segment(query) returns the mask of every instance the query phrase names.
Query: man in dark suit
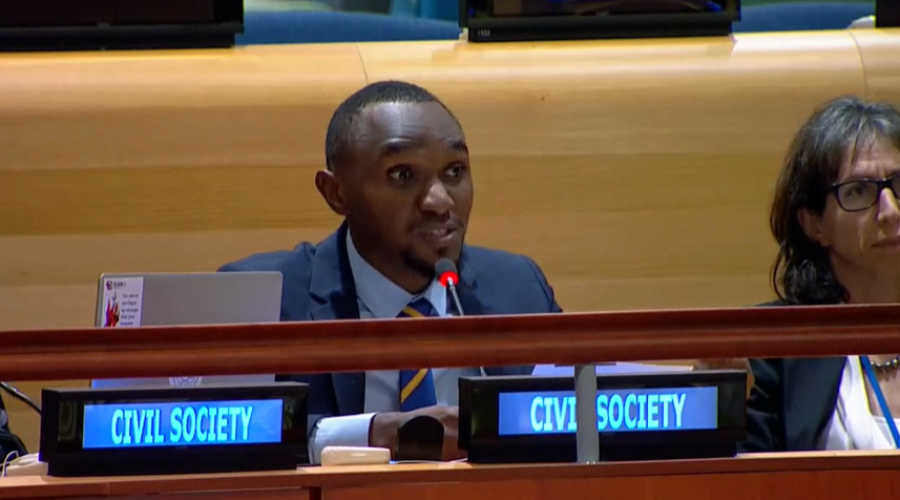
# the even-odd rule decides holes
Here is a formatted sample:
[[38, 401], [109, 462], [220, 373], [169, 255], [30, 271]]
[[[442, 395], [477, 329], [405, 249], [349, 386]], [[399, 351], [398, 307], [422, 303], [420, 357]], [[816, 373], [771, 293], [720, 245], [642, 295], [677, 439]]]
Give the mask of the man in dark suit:
[[[445, 289], [435, 280], [434, 265], [444, 257], [455, 262], [460, 272], [459, 295], [464, 315], [516, 314], [561, 312], [551, 289], [538, 266], [528, 257], [463, 244], [474, 193], [468, 149], [460, 123], [438, 99], [423, 88], [403, 82], [379, 82], [364, 87], [340, 105], [330, 121], [326, 139], [326, 170], [316, 172], [315, 185], [331, 209], [346, 220], [336, 232], [318, 244], [302, 243], [293, 250], [254, 255], [223, 267], [222, 271], [282, 271], [284, 278], [282, 321], [293, 321], [459, 315], [448, 302]], [[315, 462], [326, 445], [380, 446], [396, 450], [398, 427], [416, 415], [429, 415], [441, 421], [445, 428], [444, 459], [462, 457], [457, 447], [457, 381], [460, 376], [530, 374], [532, 367], [437, 369], [422, 368], [418, 370], [396, 370], [282, 377], [310, 384], [310, 453]]]

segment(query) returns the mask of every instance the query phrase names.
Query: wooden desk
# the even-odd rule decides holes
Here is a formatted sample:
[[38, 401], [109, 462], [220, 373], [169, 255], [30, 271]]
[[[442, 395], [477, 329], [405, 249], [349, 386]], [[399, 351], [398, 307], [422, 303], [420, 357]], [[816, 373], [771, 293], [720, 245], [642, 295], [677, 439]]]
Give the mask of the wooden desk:
[[444, 464], [303, 468], [296, 471], [248, 474], [74, 479], [37, 477], [0, 478], [0, 499], [42, 499], [133, 498], [150, 495], [162, 495], [171, 500], [377, 500], [419, 499], [436, 500], [556, 500], [590, 498], [605, 498], [643, 500], [679, 499], [692, 500], [795, 500], [799, 499], [884, 500], [900, 497], [900, 454], [893, 452], [861, 452], [746, 455], [733, 459], [582, 465], [568, 464], [480, 466], [465, 464]]
[[[380, 320], [43, 331], [0, 331], [0, 379], [105, 376], [149, 376], [178, 372], [189, 376], [216, 373], [306, 373], [336, 370], [396, 369], [408, 366], [411, 358], [433, 367], [535, 363], [569, 363], [666, 357], [668, 353], [690, 353], [703, 358], [803, 356], [895, 352], [900, 334], [900, 305], [849, 306], [754, 308], [707, 310]], [[133, 498], [159, 494], [177, 500], [363, 500], [394, 499], [469, 500], [588, 498], [601, 495], [642, 499], [739, 500], [823, 498], [883, 500], [900, 491], [900, 452], [878, 453], [820, 453], [752, 455], [731, 459], [580, 465], [575, 464], [478, 466], [461, 463], [333, 468], [301, 468], [294, 471], [248, 474], [72, 479], [31, 477], [0, 479], [0, 498]], [[34, 369], [45, 365], [53, 371]]]

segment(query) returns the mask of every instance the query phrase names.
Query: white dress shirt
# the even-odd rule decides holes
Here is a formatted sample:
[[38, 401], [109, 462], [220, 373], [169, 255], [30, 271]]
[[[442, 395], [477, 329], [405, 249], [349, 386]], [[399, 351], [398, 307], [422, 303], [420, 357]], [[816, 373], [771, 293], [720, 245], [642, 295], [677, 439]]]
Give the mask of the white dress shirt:
[[[314, 464], [319, 462], [321, 451], [327, 446], [367, 446], [371, 421], [376, 412], [399, 412], [399, 370], [366, 371], [364, 414], [325, 418], [320, 420], [310, 436], [310, 456]], [[379, 319], [396, 318], [403, 308], [422, 296], [430, 302], [438, 316], [448, 316], [447, 305], [447, 291], [436, 279], [419, 295], [411, 295], [377, 271], [360, 256], [348, 231], [346, 242], [349, 260], [355, 284], [361, 319]], [[458, 378], [464, 376], [478, 376], [482, 371], [478, 368], [432, 369], [435, 384], [437, 405], [458, 406]]]
[[[834, 413], [820, 439], [819, 449], [828, 450], [888, 450], [896, 448], [885, 418], [872, 416], [870, 404], [877, 404], [877, 401], [870, 403], [865, 378], [861, 368], [859, 356], [849, 356], [845, 362]], [[900, 419], [894, 420], [900, 427]]]

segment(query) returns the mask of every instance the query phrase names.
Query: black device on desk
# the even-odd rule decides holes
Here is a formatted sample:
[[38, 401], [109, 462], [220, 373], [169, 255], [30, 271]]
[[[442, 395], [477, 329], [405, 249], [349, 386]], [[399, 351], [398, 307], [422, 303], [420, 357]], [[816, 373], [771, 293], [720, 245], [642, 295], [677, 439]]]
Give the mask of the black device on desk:
[[[603, 375], [597, 377], [597, 399], [591, 402], [596, 409], [601, 461], [686, 459], [735, 456], [738, 443], [745, 439], [746, 403], [746, 372], [729, 371]], [[459, 448], [468, 450], [468, 462], [481, 463], [576, 462], [576, 422], [574, 377], [518, 377], [461, 378], [459, 384]]]
[[40, 444], [40, 461], [47, 463], [49, 475], [62, 477], [231, 472], [270, 470], [293, 470], [300, 464], [308, 464], [307, 411], [308, 384], [284, 382], [261, 385], [251, 384], [246, 385], [104, 389], [44, 389]]
[[468, 28], [468, 40], [474, 42], [501, 41], [527, 41], [702, 36], [724, 36], [732, 34], [732, 22], [740, 21], [740, 0], [460, 0], [460, 27]]
[[57, 51], [80, 50], [199, 48], [217, 48], [234, 46], [235, 34], [243, 32], [243, 0], [1, 0], [0, 5], [0, 51]]
[[875, 13], [875, 28], [883, 28], [900, 27], [900, 1], [896, 0], [876, 0]]

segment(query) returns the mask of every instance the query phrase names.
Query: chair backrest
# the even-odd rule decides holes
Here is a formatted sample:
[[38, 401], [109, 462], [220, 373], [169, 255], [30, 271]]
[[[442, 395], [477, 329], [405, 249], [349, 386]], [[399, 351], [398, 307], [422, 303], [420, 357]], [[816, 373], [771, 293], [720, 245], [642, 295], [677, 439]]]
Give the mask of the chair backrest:
[[457, 1], [445, 0], [391, 0], [391, 14], [397, 16], [417, 17], [458, 23], [459, 17], [459, 5]]
[[[843, 29], [856, 19], [874, 14], [874, 0], [869, 2], [837, 1], [832, 0], [815, 2], [805, 1], [773, 3], [742, 8], [743, 20], [735, 25], [735, 31], [742, 32]], [[391, 15], [443, 20], [458, 23], [459, 11], [457, 2], [448, 0], [391, 0]]]
[[799, 2], [768, 4], [746, 7], [742, 9], [742, 20], [734, 24], [734, 32], [755, 32], [823, 30], [846, 29], [856, 19], [874, 14], [874, 2], [824, 2]]
[[461, 29], [454, 23], [425, 19], [389, 16], [376, 14], [344, 12], [300, 11], [286, 11], [282, 12], [245, 12], [245, 32], [236, 38], [236, 45], [360, 42], [375, 41], [446, 40], [458, 39]]

